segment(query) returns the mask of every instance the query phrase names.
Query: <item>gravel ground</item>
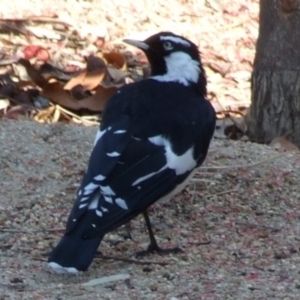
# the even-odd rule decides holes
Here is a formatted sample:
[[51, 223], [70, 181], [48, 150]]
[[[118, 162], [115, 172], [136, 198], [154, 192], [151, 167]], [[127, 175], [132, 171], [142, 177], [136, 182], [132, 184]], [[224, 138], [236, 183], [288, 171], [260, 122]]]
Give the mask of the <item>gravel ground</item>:
[[[151, 210], [151, 215], [156, 234], [162, 246], [168, 247], [178, 245], [185, 251], [181, 254], [164, 256], [152, 255], [136, 261], [134, 254], [147, 246], [148, 237], [142, 218], [135, 219], [130, 225], [131, 240], [126, 229], [122, 228], [106, 236], [99, 250], [103, 255], [118, 257], [124, 260], [108, 260], [97, 257], [87, 273], [77, 276], [53, 274], [46, 266], [46, 256], [60, 237], [77, 188], [86, 165], [97, 128], [63, 124], [43, 125], [28, 121], [14, 121], [0, 120], [0, 174], [1, 178], [0, 197], [0, 299], [205, 299], [297, 299], [300, 287], [299, 272], [299, 231], [300, 153], [281, 153], [267, 146], [249, 143], [220, 140], [214, 140], [205, 164], [185, 191], [170, 201], [155, 204]], [[127, 273], [128, 279], [89, 286], [82, 285], [92, 279]]]

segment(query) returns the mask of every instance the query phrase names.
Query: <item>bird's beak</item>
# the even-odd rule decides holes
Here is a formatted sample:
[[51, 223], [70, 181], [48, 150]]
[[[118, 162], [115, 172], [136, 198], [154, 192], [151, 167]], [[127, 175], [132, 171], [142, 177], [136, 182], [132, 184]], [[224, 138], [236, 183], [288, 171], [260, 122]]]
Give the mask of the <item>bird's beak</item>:
[[136, 40], [129, 39], [125, 39], [122, 41], [128, 44], [136, 47], [142, 50], [149, 50], [149, 47], [145, 42]]

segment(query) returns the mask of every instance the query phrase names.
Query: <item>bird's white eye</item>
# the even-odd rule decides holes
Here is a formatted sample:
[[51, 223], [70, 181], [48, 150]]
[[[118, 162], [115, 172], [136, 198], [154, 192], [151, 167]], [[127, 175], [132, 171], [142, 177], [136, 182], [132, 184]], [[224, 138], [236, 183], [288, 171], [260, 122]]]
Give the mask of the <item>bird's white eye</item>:
[[164, 42], [163, 45], [164, 49], [168, 51], [173, 49], [173, 46], [171, 42], [167, 41], [168, 42]]

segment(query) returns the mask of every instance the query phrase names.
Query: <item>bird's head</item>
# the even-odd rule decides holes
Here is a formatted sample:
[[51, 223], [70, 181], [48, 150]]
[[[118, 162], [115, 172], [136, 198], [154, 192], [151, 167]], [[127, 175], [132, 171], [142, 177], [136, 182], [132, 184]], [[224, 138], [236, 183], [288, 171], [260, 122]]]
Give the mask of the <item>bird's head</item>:
[[186, 86], [192, 85], [196, 85], [199, 91], [205, 96], [206, 94], [206, 79], [205, 72], [202, 65], [199, 51], [196, 45], [184, 37], [168, 32], [161, 32], [151, 36], [144, 41], [140, 41], [128, 39], [125, 39], [124, 42], [137, 47], [143, 51], [147, 57], [151, 67], [151, 74], [152, 78], [165, 82], [178, 82]]

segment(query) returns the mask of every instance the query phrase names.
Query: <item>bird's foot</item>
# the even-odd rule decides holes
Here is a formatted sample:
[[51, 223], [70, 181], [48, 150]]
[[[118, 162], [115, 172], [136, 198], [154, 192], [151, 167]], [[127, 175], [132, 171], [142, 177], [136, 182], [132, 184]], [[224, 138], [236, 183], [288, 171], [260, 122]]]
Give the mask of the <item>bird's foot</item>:
[[146, 250], [143, 250], [136, 253], [136, 257], [142, 257], [146, 255], [152, 254], [153, 253], [157, 253], [161, 255], [171, 254], [173, 253], [175, 254], [184, 252], [181, 248], [177, 247], [171, 248], [167, 248], [165, 249], [160, 247], [156, 244], [150, 244]]

